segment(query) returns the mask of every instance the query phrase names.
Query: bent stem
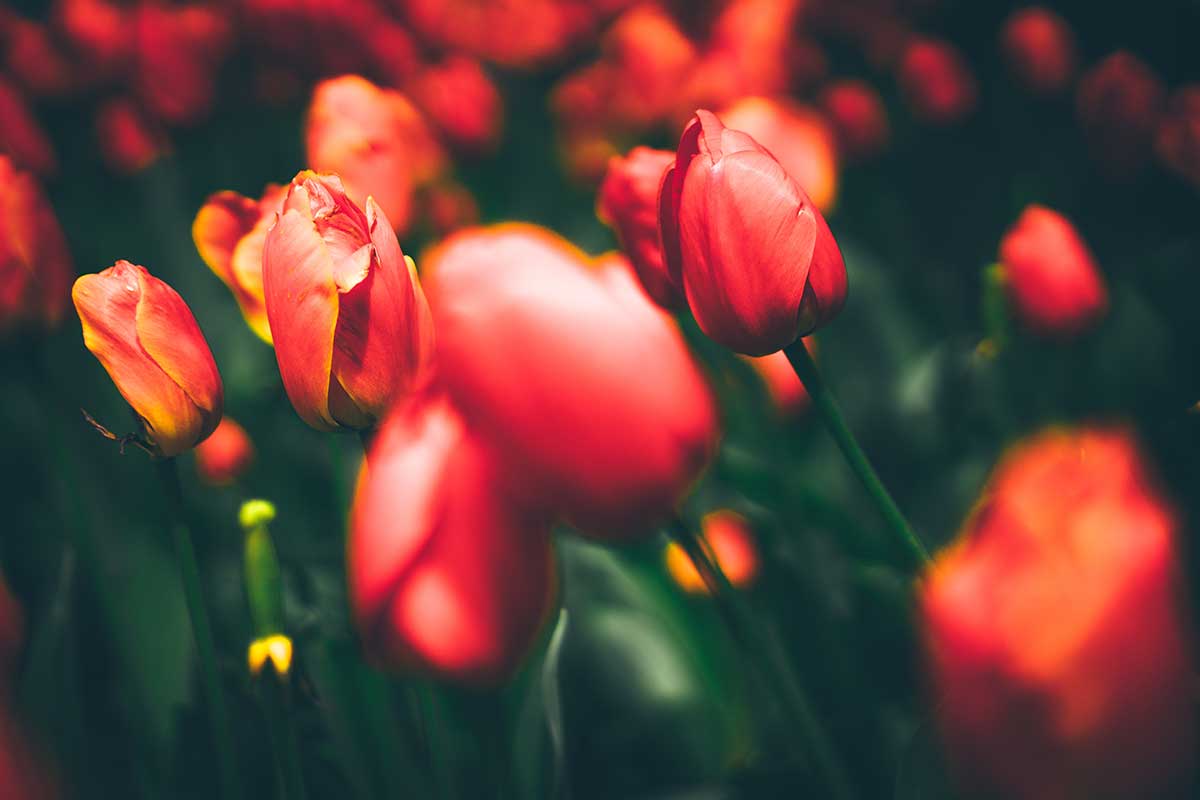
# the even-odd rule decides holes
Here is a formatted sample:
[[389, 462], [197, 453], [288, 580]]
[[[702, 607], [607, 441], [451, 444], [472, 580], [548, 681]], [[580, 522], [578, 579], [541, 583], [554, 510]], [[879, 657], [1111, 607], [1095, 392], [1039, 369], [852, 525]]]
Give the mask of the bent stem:
[[185, 596], [200, 661], [202, 683], [208, 707], [208, 716], [223, 797], [239, 800], [244, 797], [239, 782], [231, 732], [230, 714], [218, 671], [212, 629], [203, 599], [200, 576], [190, 530], [186, 521], [177, 466], [174, 457], [156, 460], [156, 466], [163, 484], [171, 517], [171, 533], [181, 571]]
[[699, 533], [694, 533], [680, 517], [676, 516], [669, 527], [671, 537], [683, 548], [702, 578], [729, 632], [737, 644], [764, 675], [770, 686], [779, 693], [779, 697], [808, 747], [814, 769], [833, 800], [848, 800], [854, 796], [829, 740], [815, 715], [804, 689], [778, 639], [767, 630], [763, 621], [746, 606], [721, 569], [708, 544]]
[[894, 534], [902, 541], [915, 563], [924, 566], [931, 561], [929, 553], [896, 504], [845, 422], [836, 399], [824, 381], [802, 339], [798, 339], [783, 351], [820, 412], [826, 427], [835, 440], [852, 469], [873, 499]]

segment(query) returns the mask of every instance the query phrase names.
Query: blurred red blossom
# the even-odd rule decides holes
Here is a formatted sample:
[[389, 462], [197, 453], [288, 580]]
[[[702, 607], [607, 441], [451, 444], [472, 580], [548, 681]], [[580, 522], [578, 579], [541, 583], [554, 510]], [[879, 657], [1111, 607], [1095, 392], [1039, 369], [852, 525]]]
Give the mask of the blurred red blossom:
[[219, 486], [231, 484], [239, 478], [253, 462], [255, 455], [253, 443], [244, 428], [230, 417], [224, 416], [212, 434], [195, 448], [196, 467], [200, 478], [207, 483]]
[[1155, 143], [1158, 156], [1168, 168], [1194, 185], [1200, 187], [1200, 84], [1190, 84], [1174, 91], [1170, 98], [1167, 112], [1164, 116], [1158, 130]]
[[0, 76], [0, 155], [7, 155], [19, 166], [44, 176], [54, 174], [58, 168], [57, 158], [52, 145], [40, 126], [19, 90]]
[[479, 222], [479, 209], [475, 197], [467, 187], [451, 179], [445, 178], [425, 186], [420, 195], [420, 203], [428, 226], [437, 237], [444, 237], [462, 228], [474, 225]]
[[1077, 55], [1073, 32], [1064, 19], [1052, 10], [1037, 5], [1016, 11], [1005, 22], [1001, 35], [1001, 46], [1009, 67], [1018, 80], [1031, 91], [1044, 94], [1060, 92], [1067, 88], [1077, 68]]
[[25, 644], [25, 617], [23, 609], [12, 593], [2, 573], [0, 573], [0, 698], [6, 697], [12, 687], [12, 680], [16, 675], [16, 669], [21, 659]]
[[976, 103], [978, 90], [974, 76], [957, 48], [944, 40], [925, 37], [913, 37], [903, 50], [898, 69], [898, 80], [902, 91], [914, 115], [921, 120], [935, 125], [957, 122], [972, 112]]
[[169, 150], [169, 146], [164, 133], [154, 121], [148, 118], [134, 102], [127, 98], [116, 98], [102, 104], [96, 111], [95, 122], [96, 134], [101, 154], [110, 168], [119, 173], [131, 174], [146, 168]]
[[[776, 412], [782, 418], [789, 418], [801, 414], [809, 407], [811, 400], [806, 388], [796, 373], [785, 353], [779, 351], [761, 357], [740, 356], [752, 366], [761, 379]], [[803, 339], [807, 349], [815, 358], [817, 346], [815, 338], [810, 336]]]
[[24, 19], [4, 9], [0, 9], [0, 51], [3, 55], [3, 67], [28, 93], [38, 96], [61, 96], [77, 87], [78, 72], [61, 43], [52, 35], [52, 31], [44, 24]]
[[1138, 173], [1151, 153], [1152, 140], [1162, 114], [1166, 91], [1161, 81], [1147, 65], [1130, 53], [1119, 50], [1091, 68], [1080, 80], [1077, 92], [1077, 113], [1086, 138], [1100, 170], [1112, 178], [1127, 179]]
[[172, 6], [148, 0], [139, 4], [132, 10], [133, 58], [133, 84], [144, 105], [159, 118], [171, 124], [192, 124], [207, 116], [214, 102], [216, 70], [231, 41], [232, 30], [226, 17], [213, 6], [195, 4]]
[[65, 239], [54, 212], [35, 177], [19, 168], [7, 157], [0, 155], [0, 334], [23, 328], [48, 329], [56, 325], [67, 306], [75, 273]]
[[[752, 584], [759, 575], [760, 559], [757, 545], [748, 521], [736, 512], [724, 509], [705, 514], [701, 522], [702, 533], [718, 566], [734, 587], [743, 588]], [[694, 563], [679, 544], [672, 542], [667, 547], [665, 560], [668, 572], [673, 581], [686, 592], [692, 594], [710, 594], [709, 590]]]
[[867, 82], [851, 79], [845, 79], [828, 84], [821, 93], [821, 105], [833, 126], [836, 134], [839, 154], [848, 160], [864, 160], [879, 154], [886, 148], [891, 133], [886, 110], [878, 92]]
[[82, 74], [95, 80], [113, 77], [131, 56], [132, 40], [128, 33], [129, 22], [127, 8], [105, 0], [55, 0], [51, 17], [54, 26], [70, 44], [72, 51], [80, 60]]
[[490, 150], [498, 143], [503, 124], [503, 101], [495, 85], [477, 61], [461, 56], [451, 56], [438, 63], [428, 65], [422, 69], [408, 87], [414, 101], [451, 144], [469, 152], [478, 153]]

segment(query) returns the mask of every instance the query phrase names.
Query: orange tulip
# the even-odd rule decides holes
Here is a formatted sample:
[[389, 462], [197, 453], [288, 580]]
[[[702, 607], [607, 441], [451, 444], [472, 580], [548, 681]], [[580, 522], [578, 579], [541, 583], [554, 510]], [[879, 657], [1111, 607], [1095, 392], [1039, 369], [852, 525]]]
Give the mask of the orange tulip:
[[142, 422], [147, 443], [161, 456], [172, 457], [195, 446], [213, 431], [222, 417], [223, 385], [207, 343], [189, 308], [174, 290], [142, 267], [119, 260], [114, 266], [98, 274], [83, 275], [76, 281], [71, 295], [82, 324], [85, 345], [95, 355]]
[[836, 131], [839, 153], [847, 159], [856, 160], [868, 159], [880, 153], [886, 148], [890, 134], [887, 113], [879, 94], [870, 84], [856, 80], [842, 80], [829, 84], [822, 93], [821, 104]]
[[391, 415], [374, 442], [352, 512], [348, 548], [348, 582], [355, 617], [366, 651], [375, 661], [469, 684], [495, 685], [511, 677], [529, 651], [555, 600], [555, 565], [547, 518], [516, 506], [503, 488], [511, 473], [443, 398], [401, 405]]
[[226, 415], [207, 439], [198, 445], [195, 451], [197, 471], [204, 482], [219, 486], [231, 484], [238, 479], [253, 462], [255, 455], [253, 444], [245, 428]]
[[210, 196], [195, 218], [192, 230], [194, 242], [203, 260], [232, 291], [248, 325], [264, 342], [272, 343], [264, 296], [262, 271], [263, 249], [267, 234], [282, 211], [289, 187], [270, 184], [265, 189], [261, 198], [257, 201], [231, 191], [221, 191]]
[[50, 328], [58, 322], [66, 307], [74, 271], [63, 234], [54, 213], [35, 178], [31, 174], [17, 169], [9, 158], [0, 155], [0, 334], [24, 327]]
[[671, 512], [713, 453], [717, 429], [713, 399], [676, 326], [645, 296], [625, 259], [613, 255], [589, 266], [587, 258], [553, 233], [532, 226], [513, 224], [461, 231], [437, 247], [426, 259], [425, 281], [438, 329], [439, 373], [453, 399], [473, 426], [519, 465], [512, 470], [530, 503], [550, 504], [587, 533], [610, 538], [630, 538], [647, 533], [651, 525]]
[[922, 121], [937, 124], [957, 122], [973, 111], [977, 100], [978, 88], [974, 77], [959, 51], [947, 41], [930, 38], [914, 37], [904, 49], [899, 66], [899, 84], [915, 116]]
[[350, 200], [338, 178], [306, 171], [293, 178], [279, 221], [267, 233], [263, 250], [263, 284], [266, 309], [283, 384], [296, 411], [310, 425], [321, 430], [373, 428], [395, 401], [419, 388], [427, 380], [433, 347], [432, 324], [425, 298], [410, 260], [405, 259], [385, 212], [368, 196], [364, 211]]
[[[703, 534], [718, 565], [732, 585], [739, 588], [749, 586], [757, 577], [760, 567], [758, 550], [748, 522], [741, 515], [729, 510], [721, 510], [706, 514], [701, 523]], [[693, 594], [709, 594], [708, 589], [694, 563], [680, 545], [673, 542], [668, 545], [665, 557], [666, 565], [672, 580], [686, 592]]]
[[1031, 91], [1044, 94], [1060, 92], [1068, 87], [1077, 67], [1077, 54], [1072, 30], [1062, 17], [1047, 8], [1035, 6], [1015, 11], [1005, 23], [1001, 35], [1001, 44], [1010, 69], [1022, 84]]
[[1191, 774], [1194, 755], [1194, 666], [1180, 602], [1175, 520], [1151, 487], [1136, 445], [1126, 433], [1100, 430], [1051, 430], [1018, 446], [1001, 461], [956, 545], [938, 558], [921, 588], [927, 658], [939, 724], [954, 772], [971, 796], [1019, 797], [1031, 800], [1193, 796], [1174, 793]]

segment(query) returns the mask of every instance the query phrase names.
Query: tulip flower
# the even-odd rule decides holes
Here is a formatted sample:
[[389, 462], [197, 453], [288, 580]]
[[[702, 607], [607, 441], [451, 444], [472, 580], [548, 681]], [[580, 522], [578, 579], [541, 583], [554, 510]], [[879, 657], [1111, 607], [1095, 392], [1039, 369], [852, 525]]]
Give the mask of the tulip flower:
[[935, 124], [953, 123], [960, 120], [974, 110], [978, 92], [975, 79], [963, 57], [952, 44], [938, 39], [914, 37], [905, 48], [901, 57], [898, 79], [904, 95], [915, 116], [923, 121]]
[[850, 160], [865, 160], [878, 154], [886, 148], [890, 134], [887, 113], [879, 94], [870, 84], [856, 80], [841, 80], [828, 85], [821, 94], [821, 105], [831, 122], [836, 132], [839, 154]]
[[81, 276], [74, 284], [72, 297], [82, 324], [85, 345], [98, 359], [143, 424], [145, 442], [158, 456], [171, 457], [190, 449], [210, 435], [222, 418], [223, 386], [209, 347], [187, 305], [171, 286], [153, 276], [144, 268], [123, 260], [100, 273]]
[[45, 24], [24, 19], [0, 9], [0, 51], [3, 51], [2, 64], [5, 71], [19, 82], [26, 92], [35, 96], [63, 96], [75, 88], [78, 82], [76, 69], [63, 48]]
[[683, 291], [698, 325], [710, 338], [740, 353], [759, 356], [778, 351], [830, 321], [841, 309], [847, 293], [847, 277], [841, 253], [821, 213], [797, 182], [766, 149], [745, 133], [726, 128], [711, 112], [700, 110], [683, 133], [674, 164], [665, 177], [660, 196], [659, 222], [668, 274]]
[[1151, 151], [1152, 138], [1161, 118], [1166, 91], [1161, 81], [1146, 64], [1128, 52], [1118, 51], [1091, 68], [1080, 80], [1077, 92], [1077, 113], [1094, 158], [1101, 170], [1111, 177], [1121, 179], [1133, 177], [1143, 167]]
[[0, 155], [7, 156], [20, 167], [44, 176], [57, 172], [57, 158], [51, 143], [25, 102], [18, 89], [0, 77]]
[[1010, 299], [1021, 319], [1035, 332], [1051, 335], [1075, 336], [1096, 321], [1107, 309], [1107, 292], [1104, 281], [1088, 248], [1071, 224], [1060, 213], [1032, 204], [1022, 214], [1015, 225], [1005, 235], [1000, 246], [1000, 259]]
[[[809, 407], [811, 399], [806, 389], [791, 365], [785, 353], [781, 351], [764, 356], [758, 357], [740, 356], [750, 364], [761, 379], [777, 414], [782, 418], [797, 416]], [[810, 353], [816, 353], [816, 340], [807, 336], [804, 340]]]
[[160, 119], [171, 124], [193, 124], [206, 116], [212, 105], [216, 89], [216, 71], [233, 36], [228, 17], [214, 6], [195, 3], [177, 7], [157, 2], [139, 3], [132, 11], [128, 34], [135, 49], [133, 54], [134, 84], [144, 105]]
[[1175, 519], [1153, 489], [1136, 445], [1124, 431], [1052, 430], [1019, 445], [1001, 461], [956, 544], [940, 556], [920, 588], [926, 654], [937, 717], [952, 770], [969, 796], [1028, 798], [1032, 800], [1193, 796], [1180, 790], [1191, 775], [1195, 753], [1194, 704], [1195, 668], [1181, 602]]
[[104, 104], [97, 110], [95, 120], [96, 135], [102, 156], [111, 169], [119, 173], [132, 174], [147, 168], [168, 150], [169, 146], [162, 131], [138, 109], [136, 105], [127, 99], [115, 99]]
[[[746, 587], [756, 579], [759, 571], [759, 555], [748, 521], [741, 515], [729, 510], [721, 510], [706, 514], [701, 523], [703, 535], [719, 567], [734, 587]], [[681, 589], [690, 594], [709, 594], [708, 589], [695, 565], [681, 546], [673, 542], [668, 545], [665, 557], [666, 565], [671, 578]]]
[[493, 149], [500, 137], [503, 120], [503, 102], [497, 88], [478, 62], [462, 56], [451, 56], [440, 63], [425, 67], [409, 88], [414, 101], [452, 144], [469, 152], [483, 152]]
[[0, 155], [0, 334], [22, 328], [51, 328], [58, 322], [66, 307], [74, 271], [64, 237], [53, 211], [35, 178], [30, 174], [17, 168], [9, 158]]
[[1015, 11], [1005, 22], [1001, 35], [1001, 45], [1010, 69], [1021, 83], [1032, 92], [1043, 94], [1057, 93], [1067, 88], [1077, 68], [1077, 56], [1074, 38], [1071, 28], [1058, 14], [1044, 7], [1034, 6]]
[[282, 211], [288, 187], [269, 184], [258, 201], [230, 191], [221, 191], [210, 196], [195, 218], [192, 231], [195, 244], [205, 263], [231, 289], [248, 325], [264, 341], [271, 345], [272, 337], [266, 311], [262, 273], [263, 247], [268, 232]]
[[231, 484], [241, 476], [254, 460], [255, 453], [253, 445], [244, 428], [230, 417], [226, 416], [221, 421], [211, 435], [196, 447], [196, 467], [201, 479], [210, 484], [219, 486]]
[[284, 387], [299, 416], [318, 430], [372, 429], [395, 401], [420, 387], [426, 380], [433, 347], [432, 321], [411, 261], [405, 258], [386, 215], [369, 196], [363, 210], [351, 201], [338, 178], [306, 171], [293, 178], [278, 222], [267, 233], [263, 249], [263, 284], [266, 309]]
[[406, 96], [396, 91], [379, 88], [360, 76], [349, 75], [321, 82], [315, 89], [307, 117], [305, 130], [308, 165], [317, 172], [338, 174], [344, 182], [348, 193], [361, 207], [371, 195], [399, 233], [407, 230], [412, 217], [412, 196], [414, 188], [436, 178], [445, 168], [445, 156], [424, 118]]
[[663, 258], [658, 228], [658, 193], [665, 171], [674, 161], [674, 153], [637, 146], [625, 156], [613, 156], [609, 161], [606, 175], [598, 193], [597, 212], [600, 219], [614, 229], [643, 286], [654, 301], [664, 308], [673, 309], [683, 306], [684, 302], [667, 273]]
[[671, 514], [714, 450], [716, 423], [713, 399], [674, 322], [645, 295], [626, 260], [614, 255], [592, 264], [565, 241], [539, 227], [511, 224], [461, 231], [444, 242], [425, 258], [425, 282], [438, 330], [439, 376], [468, 421], [518, 465], [511, 470], [528, 502], [551, 503], [583, 532], [606, 538], [627, 539], [650, 532], [652, 524]]
[[1173, 91], [1167, 112], [1157, 132], [1155, 145], [1159, 157], [1167, 167], [1196, 186], [1200, 186], [1200, 84], [1191, 84]]
[[547, 517], [516, 505], [503, 488], [512, 471], [478, 438], [444, 397], [402, 404], [391, 415], [374, 442], [352, 512], [348, 548], [348, 583], [355, 619], [367, 654], [378, 662], [468, 684], [497, 685], [512, 676], [530, 650], [553, 605], [556, 591], [555, 565]]

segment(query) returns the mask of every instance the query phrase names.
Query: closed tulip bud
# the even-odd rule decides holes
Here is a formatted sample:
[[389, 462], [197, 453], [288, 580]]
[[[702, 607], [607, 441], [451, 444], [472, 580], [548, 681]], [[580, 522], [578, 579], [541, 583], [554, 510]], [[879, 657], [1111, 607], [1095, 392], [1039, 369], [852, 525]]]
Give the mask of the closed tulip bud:
[[316, 86], [308, 112], [305, 131], [308, 165], [317, 172], [338, 174], [356, 203], [363, 205], [371, 195], [398, 232], [406, 231], [411, 222], [413, 190], [436, 177], [445, 169], [445, 155], [424, 118], [406, 96], [396, 91], [379, 88], [360, 76], [349, 75], [324, 81]]
[[970, 796], [1042, 799], [1186, 797], [1194, 760], [1194, 668], [1185, 616], [1181, 610], [1175, 520], [1152, 488], [1136, 446], [1126, 433], [1100, 430], [1054, 430], [1019, 445], [1001, 461], [956, 544], [937, 559], [920, 589], [926, 656], [938, 720], [952, 770]]
[[96, 134], [102, 157], [111, 169], [118, 173], [131, 174], [144, 170], [169, 150], [169, 146], [161, 129], [141, 112], [134, 103], [126, 99], [116, 99], [106, 103], [96, 110], [95, 124]]
[[899, 84], [913, 113], [920, 120], [935, 124], [945, 124], [958, 121], [974, 110], [978, 91], [975, 79], [959, 51], [950, 43], [936, 39], [914, 37], [904, 49], [899, 66]]
[[228, 485], [236, 481], [254, 461], [255, 451], [249, 436], [243, 427], [226, 415], [221, 421], [211, 435], [196, 448], [196, 467], [201, 479], [210, 484], [219, 486]]
[[275, 507], [268, 501], [257, 499], [244, 502], [239, 513], [239, 522], [245, 535], [244, 546], [244, 568], [246, 589], [255, 637], [264, 638], [284, 632], [284, 604], [282, 574], [268, 526], [275, 516]]
[[1159, 157], [1166, 166], [1181, 177], [1200, 187], [1200, 85], [1192, 84], [1180, 88], [1172, 93], [1167, 114], [1165, 115], [1156, 135], [1156, 150]]
[[1046, 94], [1061, 92], [1069, 85], [1077, 67], [1077, 56], [1073, 33], [1063, 18], [1047, 8], [1035, 6], [1015, 11], [1005, 23], [1001, 35], [1001, 45], [1010, 69], [1021, 83], [1032, 92]]
[[1077, 113], [1094, 159], [1101, 170], [1111, 178], [1128, 179], [1140, 171], [1150, 154], [1153, 136], [1161, 117], [1166, 91], [1161, 81], [1146, 64], [1128, 52], [1120, 51], [1111, 55], [1089, 70], [1080, 80], [1077, 92]]
[[850, 160], [864, 160], [879, 154], [887, 147], [890, 134], [887, 113], [879, 94], [870, 84], [856, 80], [843, 80], [829, 84], [822, 93], [821, 104], [835, 129], [840, 155]]
[[309, 425], [321, 430], [373, 428], [393, 403], [421, 386], [427, 380], [433, 347], [433, 330], [428, 307], [410, 259], [405, 259], [385, 212], [368, 196], [364, 211], [350, 200], [337, 177], [301, 171], [292, 182], [280, 218], [267, 234], [263, 250], [263, 284], [266, 309], [283, 384], [296, 411]]
[[510, 470], [476, 437], [453, 408], [441, 398], [399, 406], [381, 430], [370, 451], [367, 469], [352, 510], [348, 552], [348, 583], [355, 618], [367, 655], [377, 662], [467, 684], [496, 685], [513, 675], [531, 648], [555, 601], [555, 565], [547, 518], [514, 504], [503, 488]]
[[[717, 565], [734, 587], [743, 588], [753, 583], [759, 572], [759, 554], [749, 523], [741, 515], [729, 510], [721, 510], [706, 514], [701, 523], [703, 536]], [[665, 558], [669, 575], [678, 586], [689, 594], [708, 594], [709, 590], [696, 567], [684, 549], [673, 541], [668, 546]]]
[[410, 88], [414, 101], [452, 145], [470, 152], [484, 152], [493, 149], [499, 140], [503, 123], [503, 105], [499, 91], [478, 62], [462, 56], [451, 56], [440, 63], [426, 67], [416, 78]]
[[646, 291], [654, 301], [664, 308], [672, 310], [686, 305], [667, 273], [658, 232], [658, 193], [665, 171], [675, 161], [674, 153], [637, 146], [625, 156], [613, 156], [609, 161], [607, 171], [598, 193], [597, 212], [600, 219], [615, 230], [622, 246]]
[[1104, 281], [1087, 246], [1070, 223], [1060, 213], [1032, 204], [1022, 214], [1015, 225], [1005, 235], [1000, 246], [1000, 260], [1010, 300], [1020, 318], [1035, 332], [1048, 335], [1069, 336], [1077, 335], [1099, 319], [1107, 309], [1107, 292]]
[[189, 308], [175, 290], [142, 267], [124, 260], [98, 274], [80, 276], [71, 293], [82, 324], [85, 345], [101, 363], [124, 398], [143, 423], [145, 441], [159, 456], [172, 457], [193, 447], [213, 432], [222, 417], [223, 385], [207, 343]]
[[64, 235], [52, 210], [35, 177], [15, 167], [10, 159], [0, 154], [0, 335], [19, 329], [48, 329], [57, 324], [66, 308], [74, 272]]
[[230, 191], [221, 191], [210, 196], [195, 218], [192, 230], [194, 242], [203, 260], [231, 290], [249, 327], [266, 343], [273, 343], [266, 311], [262, 275], [263, 249], [267, 234], [282, 211], [289, 187], [269, 184], [258, 201]]
[[830, 321], [840, 310], [847, 294], [847, 276], [841, 253], [820, 211], [796, 181], [769, 152], [747, 134], [727, 128], [712, 113], [699, 110], [681, 137], [675, 164], [667, 171], [660, 194], [659, 222], [668, 273], [683, 290], [698, 325], [712, 339], [740, 353], [759, 356], [778, 351]]
[[[758, 357], [740, 356], [751, 365], [762, 381], [777, 414], [782, 418], [789, 418], [803, 413], [810, 405], [811, 399], [806, 389], [793, 368], [785, 353], [781, 351], [764, 356]], [[815, 339], [807, 336], [804, 340], [809, 353], [815, 356], [817, 347]]]
[[628, 539], [651, 532], [653, 523], [670, 514], [708, 461], [717, 433], [713, 398], [673, 321], [647, 298], [627, 262], [617, 255], [589, 265], [584, 255], [553, 234], [532, 226], [514, 224], [458, 232], [426, 258], [426, 283], [438, 328], [439, 376], [468, 420], [520, 466], [513, 471], [528, 502], [551, 505], [587, 534]]

